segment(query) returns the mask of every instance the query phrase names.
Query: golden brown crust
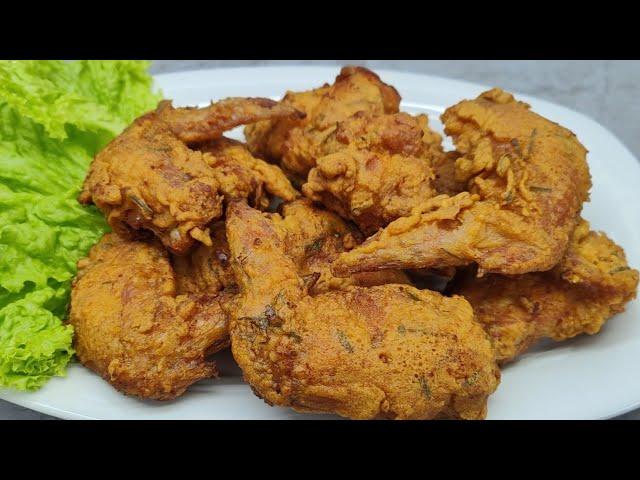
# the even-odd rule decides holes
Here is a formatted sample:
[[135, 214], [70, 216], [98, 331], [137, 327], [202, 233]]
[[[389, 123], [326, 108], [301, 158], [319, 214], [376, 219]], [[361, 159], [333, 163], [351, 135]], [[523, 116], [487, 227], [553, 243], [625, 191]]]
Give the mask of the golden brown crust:
[[[208, 244], [207, 224], [222, 215], [222, 202], [221, 187], [232, 190], [230, 186], [220, 182], [228, 179], [212, 170], [210, 166], [214, 161], [210, 154], [191, 149], [186, 142], [218, 139], [226, 129], [251, 121], [286, 115], [298, 117], [302, 114], [291, 107], [264, 99], [240, 99], [235, 98], [221, 101], [203, 109], [174, 109], [169, 101], [162, 101], [157, 110], [146, 114], [139, 118], [119, 136], [107, 145], [93, 160], [78, 200], [82, 203], [94, 203], [104, 213], [113, 229], [121, 235], [136, 238], [142, 230], [154, 232], [166, 247], [176, 254], [185, 254], [196, 241]], [[258, 161], [252, 163], [249, 169], [255, 176]], [[272, 185], [268, 178], [260, 179]]]
[[391, 221], [410, 212], [413, 207], [432, 196], [434, 191], [431, 184], [434, 177], [431, 167], [433, 157], [443, 155], [440, 136], [428, 128], [426, 115], [413, 116], [398, 112], [400, 97], [394, 89], [380, 80], [374, 73], [360, 67], [345, 67], [332, 85], [301, 93], [288, 92], [282, 101], [305, 111], [308, 115], [302, 120], [282, 119], [259, 123], [246, 127], [245, 134], [250, 148], [256, 154], [280, 164], [286, 172], [300, 183], [306, 196], [320, 202], [346, 219], [352, 220], [367, 234], [371, 234]]
[[263, 210], [269, 207], [272, 197], [276, 196], [285, 201], [292, 201], [300, 195], [293, 187], [281, 169], [260, 159], [253, 157], [244, 143], [223, 137], [219, 139], [197, 146], [198, 150], [208, 154], [205, 158], [217, 181], [225, 202], [235, 199], [246, 199], [251, 205]]
[[321, 153], [301, 190], [306, 196], [323, 204], [343, 217], [354, 221], [364, 233], [370, 235], [396, 218], [410, 214], [412, 208], [434, 195], [432, 184], [434, 174], [431, 165], [433, 158], [443, 155], [440, 136], [429, 129], [426, 115], [412, 116], [404, 113], [381, 115], [360, 113], [338, 123], [336, 130], [324, 140], [317, 150]]
[[[495, 88], [470, 101], [463, 101], [447, 110], [442, 116], [446, 132], [453, 137], [461, 157], [456, 160], [455, 169], [456, 181], [465, 182], [468, 190], [453, 197], [437, 197], [414, 209], [410, 217], [398, 219], [358, 248], [342, 255], [336, 264], [335, 271], [341, 274], [385, 268], [418, 268], [456, 266], [478, 263], [481, 272], [517, 274], [551, 269], [560, 259], [566, 248], [591, 184], [586, 158], [586, 150], [570, 131], [530, 111], [528, 105], [515, 101], [510, 94]], [[443, 208], [446, 212], [438, 213], [437, 208]]]
[[551, 271], [511, 277], [491, 274], [478, 279], [470, 272], [462, 277], [453, 291], [465, 297], [473, 306], [477, 319], [484, 327], [492, 339], [498, 359], [502, 362], [509, 361], [525, 351], [539, 339], [547, 337], [559, 341], [581, 334], [597, 334], [607, 320], [624, 309], [626, 303], [635, 298], [638, 284], [638, 271], [629, 268], [622, 249], [603, 234], [591, 231], [587, 222], [583, 220], [574, 233], [572, 242], [562, 261]]
[[221, 307], [226, 301], [226, 294], [218, 292], [180, 295], [176, 292], [176, 278], [166, 253], [159, 244], [125, 240], [112, 233], [105, 235], [101, 241], [91, 249], [88, 257], [80, 261], [78, 275], [73, 285], [69, 320], [75, 329], [74, 346], [79, 360], [124, 393], [144, 398], [167, 400], [181, 395], [189, 385], [199, 380], [217, 376], [215, 365], [206, 356], [228, 346], [227, 318]]
[[366, 272], [344, 277], [335, 277], [331, 272], [331, 265], [340, 253], [355, 247], [365, 239], [359, 230], [332, 212], [325, 210], [306, 199], [300, 199], [283, 205], [280, 214], [273, 214], [270, 218], [283, 242], [286, 255], [294, 261], [299, 275], [306, 279], [309, 293], [313, 295], [331, 290], [339, 290], [351, 285], [370, 286], [392, 283], [410, 284], [408, 277], [401, 270], [387, 270], [383, 272]]
[[188, 255], [182, 256], [171, 255], [171, 262], [176, 275], [176, 288], [178, 294], [198, 294], [203, 293], [214, 294], [226, 289], [230, 293], [238, 286], [231, 265], [229, 248], [226, 237], [224, 221], [214, 223], [210, 227], [212, 245], [208, 246], [203, 244], [196, 246]]
[[489, 342], [479, 325], [474, 322], [471, 307], [460, 297], [446, 298], [434, 292], [418, 290], [408, 285], [391, 284], [367, 288], [356, 287], [309, 296], [292, 260], [284, 254], [285, 246], [272, 222], [264, 215], [239, 202], [232, 202], [227, 213], [227, 231], [235, 269], [241, 288], [239, 307], [233, 314], [230, 328], [233, 354], [254, 392], [270, 404], [289, 406], [299, 411], [330, 412], [356, 419], [377, 418], [418, 419], [445, 416], [456, 418], [484, 418], [487, 398], [496, 388], [500, 377]]
[[281, 102], [306, 112], [306, 117], [300, 120], [288, 118], [259, 122], [245, 128], [245, 136], [252, 152], [258, 156], [278, 163], [289, 175], [305, 180], [310, 169], [315, 166], [316, 150], [326, 136], [335, 130], [337, 122], [344, 120], [357, 112], [367, 112], [373, 114], [398, 113], [400, 97], [395, 89], [381, 81], [377, 75], [366, 68], [358, 67], [344, 67], [331, 86], [326, 85], [310, 91], [302, 92], [287, 92]]
[[440, 155], [433, 155], [431, 164], [435, 175], [433, 182], [433, 186], [438, 194], [445, 194], [450, 196], [454, 196], [464, 191], [466, 187], [465, 183], [456, 180], [455, 171], [456, 160], [462, 155], [456, 151], [451, 151]]

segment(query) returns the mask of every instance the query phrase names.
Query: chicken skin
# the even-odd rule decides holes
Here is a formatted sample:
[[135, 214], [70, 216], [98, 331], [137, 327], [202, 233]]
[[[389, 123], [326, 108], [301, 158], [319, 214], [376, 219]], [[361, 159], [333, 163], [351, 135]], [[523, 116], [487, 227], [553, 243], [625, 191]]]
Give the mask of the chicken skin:
[[227, 317], [222, 308], [228, 297], [224, 291], [204, 291], [183, 295], [177, 292], [178, 281], [169, 261], [168, 255], [159, 242], [149, 243], [124, 239], [110, 232], [90, 250], [89, 256], [78, 263], [79, 270], [73, 285], [69, 320], [75, 329], [74, 348], [81, 363], [97, 373], [123, 393], [149, 399], [168, 400], [180, 396], [193, 382], [217, 376], [215, 363], [207, 360], [207, 356], [229, 346]]
[[407, 285], [390, 284], [372, 287], [354, 287], [310, 296], [273, 223], [267, 216], [237, 200], [228, 206], [226, 224], [233, 265], [241, 290], [239, 302], [231, 317], [230, 330], [233, 355], [255, 393], [271, 405], [289, 406], [298, 411], [334, 413], [356, 419], [389, 418], [395, 419], [460, 418], [478, 419], [485, 417], [487, 397], [497, 388], [500, 376], [489, 340], [479, 324], [473, 321], [473, 311], [462, 297], [445, 297], [435, 292], [419, 290]]
[[[204, 151], [190, 148], [196, 144], [220, 139], [224, 131], [240, 125], [268, 118], [289, 117], [301, 118], [305, 115], [290, 106], [259, 98], [230, 98], [203, 108], [173, 108], [168, 100], [161, 102], [156, 110], [140, 117], [96, 156], [90, 168], [79, 197], [81, 203], [94, 203], [103, 212], [114, 231], [129, 238], [138, 238], [142, 231], [150, 231], [159, 237], [166, 248], [177, 254], [185, 254], [196, 241], [209, 245], [210, 241], [207, 225], [222, 215], [223, 207], [222, 202], [225, 194], [241, 195], [263, 202], [262, 189], [284, 193], [292, 199], [296, 195], [281, 172], [277, 172], [261, 161], [237, 152], [238, 148], [227, 143], [205, 147]], [[241, 187], [230, 184], [236, 176], [246, 184]], [[218, 159], [207, 149], [223, 153]], [[227, 165], [217, 171], [214, 167], [221, 163]], [[228, 167], [237, 160], [237, 168]]]
[[373, 115], [362, 112], [338, 123], [336, 130], [317, 148], [321, 154], [302, 189], [307, 197], [320, 202], [343, 217], [354, 221], [365, 234], [370, 235], [393, 220], [408, 215], [414, 207], [435, 195], [432, 183], [435, 178], [431, 165], [434, 158], [444, 156], [441, 145], [441, 136], [429, 129], [426, 115], [411, 116], [405, 113], [382, 115]]
[[569, 249], [560, 263], [550, 271], [533, 273], [513, 277], [491, 274], [481, 278], [474, 278], [473, 272], [468, 272], [459, 280], [452, 291], [463, 296], [472, 304], [477, 319], [484, 327], [492, 339], [498, 360], [504, 363], [522, 353], [538, 340], [545, 337], [560, 341], [582, 334], [597, 334], [609, 318], [625, 309], [625, 304], [636, 296], [639, 272], [628, 267], [624, 251], [604, 234], [589, 231], [589, 224], [584, 220], [575, 230]]
[[339, 290], [351, 285], [364, 286], [382, 285], [387, 283], [410, 284], [408, 277], [401, 270], [387, 270], [380, 272], [364, 272], [345, 277], [335, 277], [331, 272], [331, 265], [339, 254], [360, 244], [364, 239], [362, 233], [352, 225], [346, 222], [336, 214], [316, 206], [309, 199], [300, 199], [281, 206], [281, 212], [269, 216], [284, 245], [285, 253], [295, 264], [299, 275], [305, 280], [310, 295], [333, 290]]
[[409, 216], [396, 220], [358, 247], [341, 255], [334, 266], [335, 273], [341, 275], [362, 271], [372, 271], [387, 268], [437, 268], [478, 263], [480, 275], [486, 272], [514, 274], [548, 270], [558, 263], [566, 249], [591, 185], [585, 149], [570, 131], [530, 111], [527, 104], [516, 101], [513, 96], [498, 89], [493, 89], [470, 101], [465, 100], [446, 110], [442, 116], [446, 133], [452, 136], [460, 156], [455, 162], [455, 180], [466, 184], [466, 191], [452, 197], [447, 195], [437, 196], [416, 207]]
[[365, 68], [349, 66], [343, 68], [332, 85], [326, 85], [307, 92], [287, 92], [281, 103], [307, 113], [305, 118], [285, 117], [261, 121], [245, 127], [245, 135], [250, 150], [256, 155], [278, 164], [290, 175], [304, 182], [308, 173], [315, 165], [319, 147], [327, 136], [335, 130], [337, 123], [359, 112], [365, 112], [373, 114], [399, 113], [400, 96], [394, 88], [382, 82], [376, 74]]

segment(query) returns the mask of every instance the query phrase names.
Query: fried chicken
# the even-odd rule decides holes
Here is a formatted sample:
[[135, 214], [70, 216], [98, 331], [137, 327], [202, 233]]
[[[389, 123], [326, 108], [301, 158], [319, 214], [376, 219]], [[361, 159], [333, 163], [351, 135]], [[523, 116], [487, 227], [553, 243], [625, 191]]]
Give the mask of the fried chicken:
[[[206, 146], [202, 152], [191, 148], [195, 144], [220, 139], [223, 132], [236, 126], [269, 118], [289, 117], [302, 118], [304, 114], [287, 105], [260, 98], [230, 98], [203, 108], [173, 108], [168, 100], [161, 102], [156, 111], [143, 115], [103, 149], [94, 159], [84, 183], [79, 199], [81, 203], [95, 203], [104, 214], [114, 231], [129, 238], [139, 238], [141, 230], [154, 232], [168, 249], [177, 254], [185, 254], [195, 242], [210, 243], [207, 225], [222, 215], [224, 195], [252, 197], [260, 204], [264, 203], [262, 196], [263, 183], [266, 191], [284, 193], [289, 199], [297, 196], [282, 174], [261, 161], [239, 151], [240, 147], [226, 142]], [[221, 155], [217, 159], [212, 152]]]
[[506, 362], [522, 353], [539, 339], [547, 337], [557, 341], [568, 339], [580, 334], [597, 334], [609, 318], [625, 309], [625, 304], [636, 296], [638, 281], [638, 271], [630, 269], [626, 261], [624, 251], [604, 234], [589, 231], [589, 224], [583, 220], [575, 231], [567, 253], [559, 264], [550, 271], [533, 273], [512, 277], [492, 274], [476, 279], [472, 272], [466, 272], [452, 291], [465, 297], [473, 307], [476, 317], [491, 337], [499, 361]]
[[223, 291], [210, 290], [187, 294], [178, 294], [177, 287], [181, 282], [171, 267], [167, 253], [157, 241], [150, 243], [123, 239], [116, 234], [108, 233], [91, 249], [89, 256], [78, 263], [79, 271], [73, 285], [69, 320], [75, 330], [74, 347], [82, 364], [99, 374], [116, 388], [124, 393], [144, 398], [167, 400], [181, 395], [190, 385], [199, 380], [217, 376], [215, 363], [206, 359], [209, 355], [227, 347], [229, 343], [227, 317], [222, 308], [229, 296]]
[[411, 116], [405, 113], [374, 115], [361, 112], [337, 124], [336, 130], [326, 138], [318, 148], [321, 154], [302, 189], [307, 197], [320, 202], [343, 217], [354, 221], [365, 234], [370, 235], [397, 218], [409, 215], [412, 209], [435, 194], [432, 182], [435, 178], [431, 165], [434, 158], [444, 156], [441, 145], [441, 136], [429, 129], [426, 115]]
[[224, 221], [218, 221], [210, 226], [212, 245], [208, 246], [203, 244], [196, 245], [187, 255], [171, 255], [170, 260], [176, 275], [176, 288], [178, 294], [184, 294], [215, 293], [224, 290], [228, 293], [235, 293], [237, 289], [237, 282], [230, 261], [230, 253], [226, 235]]
[[583, 202], [587, 200], [591, 184], [585, 149], [570, 131], [530, 111], [527, 104], [516, 101], [513, 96], [498, 89], [493, 89], [470, 101], [466, 100], [446, 110], [442, 116], [447, 134], [451, 135], [461, 156], [455, 163], [455, 180], [466, 183], [468, 191], [452, 197], [445, 195], [436, 197], [415, 208], [410, 216], [398, 219], [369, 239], [361, 246], [341, 255], [334, 266], [334, 272], [341, 274], [390, 268], [416, 268], [458, 266], [477, 263], [481, 274], [487, 272], [514, 274], [548, 270], [557, 264], [566, 250], [571, 234], [577, 223]]
[[[285, 246], [285, 253], [294, 261], [299, 275], [304, 278], [308, 289], [312, 295], [330, 290], [338, 290], [350, 285], [370, 286], [391, 283], [401, 283], [410, 284], [408, 277], [400, 270], [386, 270], [382, 272], [365, 272], [346, 277], [333, 277], [330, 266], [340, 253], [356, 246], [365, 239], [357, 228], [341, 219], [338, 215], [323, 209], [304, 198], [283, 204], [280, 208], [280, 212], [267, 215], [272, 222]], [[230, 261], [231, 257], [226, 237], [225, 224], [221, 221], [210, 225], [212, 246], [199, 245], [186, 256], [171, 256], [172, 265], [176, 273], [177, 289], [178, 293], [216, 292], [225, 289], [229, 292], [237, 291], [237, 282]]]
[[245, 128], [245, 137], [252, 153], [280, 165], [288, 174], [304, 182], [310, 169], [314, 167], [319, 154], [317, 150], [327, 136], [335, 130], [337, 123], [359, 112], [365, 112], [373, 114], [395, 113], [399, 111], [400, 97], [395, 89], [381, 81], [377, 75], [366, 68], [349, 66], [342, 68], [334, 83], [307, 92], [287, 92], [281, 103], [290, 106], [307, 114], [305, 118], [286, 117], [258, 122]]
[[356, 419], [384, 418], [403, 419], [420, 419], [446, 417], [476, 419], [485, 417], [487, 397], [497, 388], [500, 376], [489, 341], [479, 325], [473, 321], [473, 311], [462, 297], [447, 298], [435, 292], [418, 290], [408, 285], [391, 284], [366, 288], [356, 287], [309, 296], [294, 262], [284, 253], [286, 248], [269, 217], [237, 200], [228, 206], [226, 223], [233, 264], [241, 289], [239, 305], [232, 315], [230, 330], [233, 354], [254, 392], [269, 404], [293, 407], [296, 411], [329, 412]]
[[280, 168], [253, 157], [244, 143], [223, 137], [216, 140], [197, 146], [198, 150], [210, 155], [206, 157], [207, 163], [211, 167], [225, 201], [238, 198], [247, 200], [249, 204], [263, 210], [269, 208], [272, 197], [277, 197], [285, 201], [290, 201], [298, 197], [299, 193], [295, 190]]
[[245, 132], [250, 148], [256, 153], [277, 162], [300, 182], [305, 196], [320, 202], [346, 219], [354, 221], [368, 236], [398, 217], [408, 215], [413, 207], [434, 195], [432, 181], [435, 177], [430, 165], [434, 157], [444, 156], [440, 143], [441, 137], [429, 129], [426, 115], [413, 116], [398, 112], [400, 98], [392, 88], [385, 84], [373, 73], [363, 68], [345, 67], [332, 85], [309, 92], [296, 93], [288, 92], [283, 100], [308, 113], [307, 118], [297, 122], [286, 119], [262, 122], [246, 127]]
[[409, 284], [409, 278], [400, 270], [388, 270], [381, 272], [364, 272], [345, 277], [335, 277], [331, 272], [331, 265], [340, 253], [355, 247], [365, 239], [362, 233], [354, 226], [346, 222], [336, 214], [316, 206], [309, 199], [300, 199], [281, 206], [281, 212], [269, 216], [284, 245], [285, 253], [296, 265], [298, 275], [305, 279], [309, 293], [313, 294], [342, 289], [350, 285], [367, 286], [381, 285], [389, 283]]

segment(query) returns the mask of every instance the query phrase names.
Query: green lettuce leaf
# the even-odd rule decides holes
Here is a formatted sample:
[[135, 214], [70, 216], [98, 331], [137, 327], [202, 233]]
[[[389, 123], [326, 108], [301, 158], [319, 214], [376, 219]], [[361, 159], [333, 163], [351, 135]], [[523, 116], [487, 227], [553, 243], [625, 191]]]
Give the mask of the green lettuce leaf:
[[140, 61], [0, 61], [0, 386], [28, 390], [39, 388], [53, 375], [64, 375], [65, 367], [72, 355], [72, 327], [64, 323], [72, 280], [76, 272], [76, 263], [109, 228], [96, 208], [78, 205], [76, 198], [88, 167], [95, 154], [137, 116], [155, 107], [161, 96], [152, 91], [152, 80], [147, 71], [149, 63]]

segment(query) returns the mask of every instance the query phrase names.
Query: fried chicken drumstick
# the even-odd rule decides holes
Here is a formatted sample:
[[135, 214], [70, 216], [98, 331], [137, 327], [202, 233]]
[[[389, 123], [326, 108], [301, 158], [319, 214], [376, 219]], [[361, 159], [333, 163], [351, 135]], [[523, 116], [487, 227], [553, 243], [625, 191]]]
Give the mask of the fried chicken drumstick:
[[550, 271], [533, 273], [512, 277], [490, 274], [478, 279], [471, 271], [458, 280], [452, 291], [465, 297], [473, 307], [476, 318], [484, 327], [491, 337], [499, 361], [505, 363], [523, 352], [538, 340], [546, 337], [561, 341], [583, 333], [592, 334], [598, 333], [607, 320], [625, 309], [625, 304], [636, 296], [638, 281], [638, 271], [629, 268], [626, 261], [624, 251], [604, 234], [589, 231], [589, 223], [583, 220], [574, 232], [572, 241], [566, 254], [559, 264]]
[[225, 292], [211, 289], [197, 293], [181, 294], [177, 289], [180, 282], [170, 264], [167, 253], [157, 241], [150, 243], [123, 239], [109, 232], [91, 250], [88, 257], [80, 261], [78, 275], [74, 281], [71, 298], [70, 322], [75, 328], [74, 347], [82, 364], [99, 374], [116, 388], [124, 393], [144, 398], [167, 400], [181, 395], [190, 385], [199, 380], [217, 376], [215, 364], [206, 357], [228, 346], [227, 319], [222, 307], [229, 298]]
[[298, 411], [329, 412], [352, 418], [383, 418], [414, 419], [444, 417], [465, 418], [484, 418], [487, 398], [496, 388], [500, 377], [489, 341], [479, 325], [473, 321], [473, 313], [468, 303], [460, 297], [448, 298], [434, 292], [418, 290], [408, 285], [390, 284], [366, 288], [354, 287], [310, 296], [294, 263], [284, 252], [285, 246], [267, 216], [239, 201], [233, 201], [227, 209], [227, 233], [235, 271], [241, 290], [238, 306], [232, 314], [230, 329], [233, 355], [255, 393], [271, 405], [290, 406]]
[[[258, 207], [264, 204], [262, 189], [289, 200], [298, 196], [282, 172], [260, 160], [256, 159], [236, 145], [221, 139], [223, 132], [236, 126], [269, 118], [286, 117], [303, 118], [304, 114], [287, 105], [260, 98], [230, 98], [203, 108], [173, 108], [168, 100], [161, 102], [156, 111], [148, 113], [139, 118], [100, 152], [93, 161], [79, 197], [81, 203], [95, 203], [106, 216], [114, 231], [129, 238], [140, 237], [140, 230], [153, 231], [168, 249], [177, 254], [185, 254], [195, 241], [210, 244], [207, 225], [223, 214], [223, 199], [241, 197], [255, 200]], [[196, 150], [200, 143], [202, 150]]]
[[369, 239], [361, 246], [341, 255], [334, 266], [335, 273], [342, 274], [391, 268], [437, 268], [478, 263], [480, 274], [487, 272], [514, 274], [548, 270], [558, 263], [567, 248], [571, 234], [577, 224], [583, 201], [587, 200], [591, 184], [585, 149], [570, 131], [530, 111], [527, 104], [516, 101], [513, 96], [498, 89], [493, 89], [470, 101], [465, 100], [446, 110], [442, 116], [447, 134], [451, 135], [461, 156], [455, 160], [456, 180], [465, 182], [468, 190], [453, 197], [445, 195], [435, 197], [415, 208], [410, 216], [398, 219]]

